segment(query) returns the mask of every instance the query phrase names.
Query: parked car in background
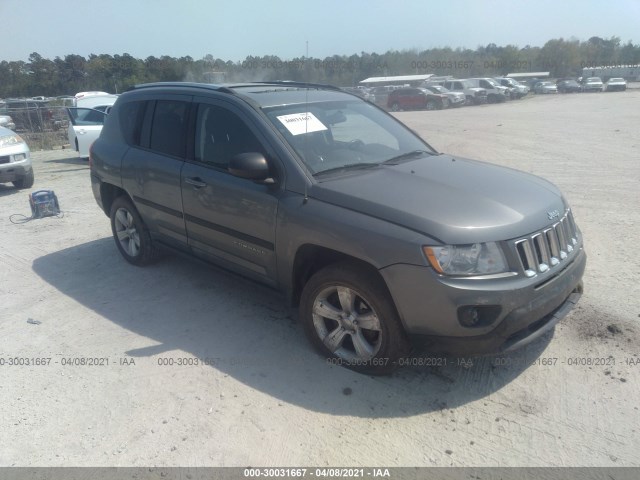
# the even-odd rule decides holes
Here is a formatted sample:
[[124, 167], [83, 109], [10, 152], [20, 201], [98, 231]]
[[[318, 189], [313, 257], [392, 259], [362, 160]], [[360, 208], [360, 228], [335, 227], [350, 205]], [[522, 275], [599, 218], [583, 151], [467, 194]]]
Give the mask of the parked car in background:
[[94, 93], [82, 92], [86, 94], [80, 96], [76, 95], [74, 102], [76, 106], [67, 108], [67, 112], [69, 117], [68, 138], [69, 144], [73, 146], [81, 158], [88, 158], [90, 145], [99, 137], [106, 115], [119, 96], [101, 92]]
[[483, 88], [487, 93], [487, 99], [488, 103], [500, 103], [506, 101], [510, 96], [509, 90], [496, 82], [493, 78], [486, 77], [484, 78], [471, 78], [467, 80], [475, 87]]
[[580, 84], [575, 80], [571, 79], [564, 79], [560, 80], [556, 83], [557, 91], [560, 93], [574, 93], [581, 92], [582, 88]]
[[440, 85], [426, 85], [422, 87], [430, 91], [435, 94], [443, 94], [447, 96], [449, 100], [449, 107], [455, 107], [464, 106], [466, 103], [466, 97], [464, 93], [460, 92], [453, 92]]
[[103, 111], [90, 108], [84, 108], [70, 107], [67, 109], [69, 117], [68, 138], [69, 144], [73, 146], [80, 157], [85, 158], [89, 157], [89, 149], [92, 143], [97, 139], [101, 132], [107, 114]]
[[118, 95], [100, 92], [89, 94], [85, 92], [86, 94], [79, 97], [77, 95], [74, 99], [73, 107], [86, 108], [93, 108], [105, 111], [106, 107], [112, 106], [118, 98]]
[[385, 86], [379, 86], [371, 88], [371, 95], [374, 97], [372, 101], [378, 105], [386, 108], [387, 104], [388, 97], [391, 92], [400, 87], [393, 85], [389, 85]]
[[584, 92], [602, 92], [604, 88], [603, 82], [600, 77], [591, 77], [584, 79], [582, 84], [582, 88]]
[[539, 94], [554, 94], [558, 93], [557, 86], [550, 81], [541, 81], [535, 84], [534, 93]]
[[16, 188], [21, 189], [31, 188], [34, 183], [34, 175], [31, 161], [29, 148], [25, 141], [17, 134], [13, 131], [4, 127], [0, 127], [0, 183], [6, 183], [11, 182]]
[[536, 78], [534, 78], [527, 80], [527, 81], [530, 88], [530, 91], [535, 93], [534, 90], [536, 85], [541, 82], [546, 81], [550, 81], [548, 80]]
[[373, 96], [368, 88], [356, 87], [343, 87], [342, 90], [346, 91], [346, 92], [354, 94], [364, 99], [364, 100], [371, 101], [373, 102], [375, 97]]
[[11, 130], [15, 130], [15, 124], [13, 121], [12, 117], [8, 115], [0, 115], [0, 127], [4, 127], [9, 129]]
[[74, 99], [78, 100], [79, 99], [86, 97], [96, 96], [100, 96], [111, 95], [107, 92], [101, 91], [82, 91], [84, 92], [79, 92], [74, 95]]
[[610, 78], [605, 84], [605, 91], [609, 92], [610, 91], [625, 91], [627, 87], [627, 82], [622, 78]]
[[432, 83], [432, 82], [426, 83], [430, 85], [435, 83], [444, 87], [451, 91], [460, 92], [464, 93], [468, 104], [471, 105], [478, 105], [487, 103], [487, 92], [484, 88], [475, 87], [472, 83], [467, 80], [461, 79], [451, 79]]
[[499, 84], [503, 86], [511, 89], [512, 98], [518, 99], [525, 96], [529, 93], [530, 89], [527, 85], [522, 84], [516, 80], [512, 78], [504, 77], [496, 77], [495, 79]]
[[449, 352], [468, 356], [480, 353], [508, 353], [547, 335], [580, 299], [586, 259], [583, 240], [567, 200], [556, 186], [542, 178], [497, 165], [440, 153], [392, 116], [357, 97], [331, 87], [292, 82], [226, 85], [164, 83], [135, 86], [121, 96], [107, 117], [103, 132], [91, 148], [90, 179], [95, 200], [109, 220], [116, 250], [128, 262], [139, 267], [154, 262], [163, 244], [280, 290], [299, 309], [298, 320], [310, 341], [327, 361], [367, 374], [385, 374], [400, 366], [414, 345], [430, 352]]
[[448, 96], [444, 94], [435, 94], [424, 88], [401, 88], [395, 90], [389, 94], [387, 102], [387, 107], [393, 111], [422, 109], [431, 110], [435, 110], [447, 108], [449, 104]]
[[493, 80], [497, 82], [500, 85], [506, 88], [507, 90], [507, 98], [510, 99], [515, 99], [519, 98], [518, 96], [518, 92], [516, 88], [512, 86], [507, 84], [503, 85], [499, 79], [494, 77]]
[[53, 111], [50, 107], [48, 101], [25, 99], [5, 99], [0, 105], [0, 114], [11, 116], [15, 124], [15, 130], [22, 131], [41, 132], [47, 130], [55, 130], [61, 127], [60, 122], [55, 121]]

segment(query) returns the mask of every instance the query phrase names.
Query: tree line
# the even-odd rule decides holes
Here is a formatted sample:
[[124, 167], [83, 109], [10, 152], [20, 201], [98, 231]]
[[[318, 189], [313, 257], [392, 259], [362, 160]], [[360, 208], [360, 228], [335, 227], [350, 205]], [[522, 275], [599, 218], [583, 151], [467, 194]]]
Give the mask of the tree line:
[[561, 38], [549, 40], [541, 47], [487, 44], [474, 49], [442, 47], [422, 51], [414, 50], [390, 51], [382, 54], [362, 52], [358, 54], [327, 57], [323, 59], [302, 57], [284, 60], [276, 56], [247, 56], [244, 60], [235, 62], [208, 55], [198, 61], [189, 56], [177, 58], [166, 56], [138, 59], [127, 53], [121, 55], [91, 54], [87, 58], [74, 54], [48, 59], [35, 52], [30, 55], [27, 61], [0, 61], [0, 98], [19, 97], [72, 95], [80, 91], [97, 90], [119, 93], [136, 84], [160, 81], [193, 81], [214, 83], [256, 81], [289, 80], [331, 84], [341, 86], [354, 86], [367, 77], [418, 74], [452, 75], [457, 78], [504, 75], [508, 73], [548, 71], [553, 78], [579, 76], [584, 67], [640, 64], [640, 46], [629, 41], [623, 45], [616, 36], [606, 39], [595, 36], [585, 41]]

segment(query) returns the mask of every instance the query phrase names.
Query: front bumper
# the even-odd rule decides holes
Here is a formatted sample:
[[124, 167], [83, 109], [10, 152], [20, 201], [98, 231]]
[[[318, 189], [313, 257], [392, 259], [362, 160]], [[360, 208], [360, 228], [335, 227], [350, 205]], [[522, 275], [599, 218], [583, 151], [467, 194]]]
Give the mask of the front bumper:
[[[20, 179], [32, 171], [32, 164], [28, 153], [23, 150], [12, 151], [12, 149], [8, 155], [0, 155], [0, 183], [12, 182]], [[22, 160], [14, 161], [16, 155], [23, 155], [26, 157]]]
[[[485, 280], [462, 279], [440, 280], [431, 268], [408, 265], [394, 265], [381, 270], [405, 327], [415, 346], [431, 353], [444, 353], [466, 355], [489, 354], [511, 351], [531, 342], [553, 328], [572, 308], [582, 294], [582, 278], [586, 263], [586, 254], [581, 247], [561, 270], [545, 278], [526, 279], [521, 276]], [[460, 309], [469, 306], [486, 307], [497, 313], [495, 318], [489, 325], [478, 327], [464, 327], [458, 320]]]
[[488, 98], [485, 94], [485, 96], [475, 96], [471, 97], [471, 103], [475, 105], [479, 105], [488, 103]]

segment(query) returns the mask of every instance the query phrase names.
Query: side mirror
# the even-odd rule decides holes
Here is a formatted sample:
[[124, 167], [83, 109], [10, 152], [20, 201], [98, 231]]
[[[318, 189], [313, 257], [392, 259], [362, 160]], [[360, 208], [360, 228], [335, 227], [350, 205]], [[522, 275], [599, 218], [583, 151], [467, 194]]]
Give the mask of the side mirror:
[[255, 152], [249, 152], [236, 155], [231, 158], [229, 163], [228, 170], [232, 175], [242, 178], [255, 181], [260, 181], [266, 183], [275, 183], [270, 177], [269, 165], [263, 154]]

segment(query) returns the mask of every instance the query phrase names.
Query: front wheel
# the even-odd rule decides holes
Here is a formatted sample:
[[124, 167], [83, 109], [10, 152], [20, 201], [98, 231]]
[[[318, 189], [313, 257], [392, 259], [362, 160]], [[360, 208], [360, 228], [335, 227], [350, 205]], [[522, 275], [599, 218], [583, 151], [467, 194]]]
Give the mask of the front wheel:
[[157, 258], [158, 252], [142, 219], [131, 201], [126, 196], [121, 196], [115, 199], [111, 207], [110, 213], [112, 232], [118, 249], [124, 258], [131, 264], [139, 266], [149, 264]]
[[23, 189], [30, 188], [33, 186], [34, 182], [34, 173], [32, 169], [30, 172], [19, 178], [19, 179], [12, 182], [14, 186], [18, 189]]
[[426, 104], [426, 110], [432, 111], [438, 109], [438, 106], [436, 102], [432, 100], [428, 100]]
[[335, 264], [324, 268], [312, 276], [303, 289], [300, 305], [300, 317], [309, 340], [326, 357], [329, 363], [344, 366], [361, 373], [379, 375], [388, 374], [397, 368], [399, 359], [409, 353], [409, 344], [394, 305], [383, 283], [364, 270], [348, 264]]
[[401, 110], [399, 104], [394, 102], [391, 107], [391, 109], [393, 112], [397, 112]]

